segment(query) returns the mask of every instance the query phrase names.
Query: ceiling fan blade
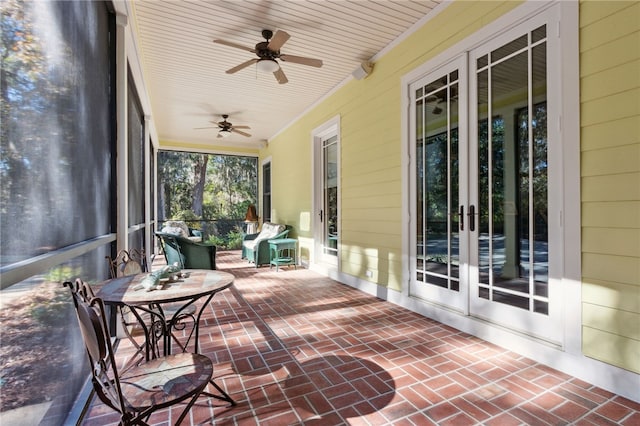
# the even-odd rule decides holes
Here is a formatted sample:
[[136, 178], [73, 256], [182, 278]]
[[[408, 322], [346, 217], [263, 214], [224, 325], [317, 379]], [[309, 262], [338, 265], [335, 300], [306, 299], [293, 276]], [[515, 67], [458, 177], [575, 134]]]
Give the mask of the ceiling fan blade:
[[227, 74], [232, 74], [237, 72], [241, 70], [258, 61], [260, 59], [256, 58], [247, 61], [232, 68], [226, 71]]
[[282, 54], [279, 58], [284, 61], [289, 62], [305, 65], [316, 67], [322, 67], [323, 63], [321, 60], [317, 59], [303, 57], [299, 56]]
[[212, 129], [217, 128], [219, 127], [201, 127], [199, 128], [194, 128], [194, 130], [207, 129]]
[[236, 48], [254, 53], [256, 52], [254, 48], [248, 47], [228, 41], [216, 39], [217, 40], [213, 40], [214, 43], [225, 45], [227, 46]]
[[233, 128], [236, 129], [250, 129], [250, 127], [245, 125], [243, 125], [235, 126], [234, 124]]
[[284, 31], [278, 30], [276, 32], [269, 42], [267, 46], [268, 49], [274, 51], [278, 51], [290, 37], [290, 35]]
[[251, 135], [245, 132], [238, 130], [236, 129], [238, 128], [232, 128], [231, 131], [232, 132], [239, 134], [246, 137], [251, 137]]
[[273, 73], [275, 77], [279, 84], [285, 84], [289, 81], [288, 80], [281, 68], [280, 68]]

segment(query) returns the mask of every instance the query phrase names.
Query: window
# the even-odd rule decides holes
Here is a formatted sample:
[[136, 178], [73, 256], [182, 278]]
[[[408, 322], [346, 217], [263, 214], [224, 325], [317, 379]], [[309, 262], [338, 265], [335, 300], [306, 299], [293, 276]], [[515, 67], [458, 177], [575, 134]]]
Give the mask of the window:
[[256, 205], [257, 195], [257, 158], [244, 156], [220, 155], [172, 151], [159, 151], [158, 156], [158, 228], [162, 229], [164, 220], [185, 220], [189, 226], [202, 230], [204, 241], [212, 237], [218, 246], [230, 248], [239, 248], [237, 235], [241, 234], [247, 208], [251, 204]]
[[[85, 356], [68, 290], [60, 285], [60, 281], [80, 277], [90, 282], [105, 279], [107, 272], [104, 256], [108, 254], [113, 220], [114, 150], [114, 18], [104, 2], [11, 2], [0, 2], [2, 14], [2, 68], [0, 163], [0, 235], [0, 273], [2, 286], [0, 315], [2, 387], [2, 411], [41, 403], [48, 409], [47, 420], [62, 425], [86, 377]], [[74, 245], [74, 251], [59, 250]]]
[[271, 164], [272, 163], [268, 162], [263, 165], [263, 201], [262, 210], [263, 222], [271, 222]]
[[[134, 85], [128, 86], [128, 93], [127, 97], [128, 103], [127, 111], [128, 117], [128, 136], [127, 140], [128, 144], [128, 222], [129, 227], [144, 224], [145, 216], [145, 181], [144, 177], [145, 169], [144, 142], [145, 132], [145, 127], [144, 114], [137, 94]], [[129, 248], [145, 249], [144, 244], [144, 229], [139, 229], [134, 232], [129, 234]], [[128, 81], [133, 81], [130, 71]]]

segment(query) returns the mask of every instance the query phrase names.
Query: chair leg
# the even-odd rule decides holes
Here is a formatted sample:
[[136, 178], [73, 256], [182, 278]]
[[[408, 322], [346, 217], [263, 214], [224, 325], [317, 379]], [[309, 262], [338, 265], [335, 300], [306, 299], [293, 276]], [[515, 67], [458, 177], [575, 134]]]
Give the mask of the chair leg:
[[198, 398], [202, 393], [198, 393], [190, 400], [186, 407], [177, 420], [175, 424], [176, 425], [180, 425], [184, 418], [192, 407]]
[[[128, 370], [132, 366], [138, 365], [141, 360], [144, 360], [144, 347], [138, 343], [129, 330], [129, 327], [135, 327], [135, 324], [133, 325], [127, 322], [126, 316], [129, 314], [121, 309], [123, 308], [118, 308], [118, 314], [120, 318], [121, 326], [125, 335], [134, 347], [135, 348], [135, 352], [131, 357], [124, 367], [124, 371]], [[141, 359], [136, 361], [137, 356], [140, 355]]]
[[213, 394], [209, 392], [203, 391], [202, 393], [208, 396], [224, 401], [229, 402], [232, 406], [236, 406], [236, 402], [217, 384], [212, 379], [208, 382], [212, 385], [213, 385], [220, 394], [220, 395]]

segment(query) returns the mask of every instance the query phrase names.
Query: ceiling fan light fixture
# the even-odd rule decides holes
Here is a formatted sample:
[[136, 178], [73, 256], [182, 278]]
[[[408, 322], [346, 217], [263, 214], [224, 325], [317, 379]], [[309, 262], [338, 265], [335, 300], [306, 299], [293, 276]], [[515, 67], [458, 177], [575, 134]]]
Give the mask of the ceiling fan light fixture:
[[280, 67], [277, 61], [272, 59], [260, 59], [256, 64], [258, 70], [265, 73], [272, 73], [278, 70]]
[[231, 131], [229, 130], [221, 129], [218, 134], [222, 137], [225, 138], [231, 135]]

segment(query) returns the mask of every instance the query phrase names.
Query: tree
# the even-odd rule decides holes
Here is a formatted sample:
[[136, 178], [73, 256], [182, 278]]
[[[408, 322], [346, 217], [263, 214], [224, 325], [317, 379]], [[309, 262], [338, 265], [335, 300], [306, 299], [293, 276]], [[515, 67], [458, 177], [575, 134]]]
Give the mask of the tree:
[[29, 15], [25, 14], [23, 1], [8, 0], [1, 3], [1, 32], [0, 55], [1, 59], [0, 74], [0, 154], [1, 206], [3, 214], [8, 214], [8, 208], [20, 213], [26, 206], [17, 199], [18, 194], [25, 194], [24, 189], [17, 187], [21, 182], [33, 184], [30, 179], [20, 179], [21, 176], [28, 174], [25, 158], [27, 150], [22, 146], [26, 139], [32, 141], [37, 135], [24, 134], [30, 129], [17, 125], [21, 122], [29, 122], [41, 102], [36, 101], [39, 94], [36, 89], [39, 81], [43, 80], [45, 62], [40, 44], [33, 30], [33, 24]]
[[161, 221], [177, 217], [180, 212], [184, 210], [191, 210], [193, 195], [193, 169], [194, 171], [193, 159], [189, 154], [185, 153], [170, 151], [161, 151], [158, 155], [158, 188], [159, 206], [158, 219]]
[[203, 214], [203, 203], [204, 191], [206, 180], [207, 165], [209, 159], [209, 155], [200, 155], [194, 158], [194, 184], [193, 191], [192, 212], [198, 217], [202, 218]]
[[219, 208], [217, 213], [221, 216], [231, 218], [243, 218], [247, 208], [248, 204], [255, 204], [257, 197], [257, 163], [256, 159], [251, 157], [229, 156], [214, 156], [210, 169], [211, 179], [211, 185], [210, 189], [215, 195], [215, 201]]
[[[211, 221], [221, 226], [223, 221], [230, 222], [224, 225], [225, 231], [244, 219], [244, 215], [249, 204], [255, 204], [257, 199], [257, 159], [253, 157], [222, 155], [212, 155], [196, 153], [161, 151], [158, 156], [159, 220], [174, 219], [192, 220], [198, 219], [206, 223]], [[220, 231], [219, 227], [215, 230], [216, 234]]]

